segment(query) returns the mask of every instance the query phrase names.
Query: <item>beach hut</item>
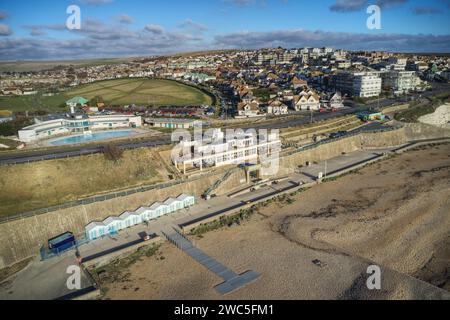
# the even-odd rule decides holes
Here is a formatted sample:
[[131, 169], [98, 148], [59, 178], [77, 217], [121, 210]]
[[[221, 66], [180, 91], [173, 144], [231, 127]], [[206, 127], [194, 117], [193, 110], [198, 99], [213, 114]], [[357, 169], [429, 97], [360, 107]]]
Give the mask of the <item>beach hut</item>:
[[166, 205], [167, 209], [167, 214], [172, 213], [178, 210], [179, 209], [178, 207], [179, 201], [177, 199], [169, 198], [163, 203]]
[[153, 219], [155, 219], [163, 215], [164, 214], [163, 211], [165, 210], [166, 206], [159, 202], [156, 202], [150, 206], [150, 208], [153, 212], [152, 220]]
[[132, 212], [126, 212], [119, 216], [119, 218], [123, 221], [125, 228], [128, 228], [134, 225], [133, 221], [134, 215]]
[[135, 212], [131, 212], [132, 225], [136, 225], [142, 223], [143, 221], [140, 215]]
[[183, 207], [187, 207], [192, 206], [195, 204], [195, 198], [196, 197], [185, 194], [181, 194], [177, 199], [182, 202]]
[[103, 223], [106, 227], [109, 234], [115, 234], [119, 231], [125, 228], [123, 220], [117, 217], [109, 217], [103, 221]]
[[150, 208], [146, 207], [141, 207], [136, 211], [136, 215], [137, 214], [141, 217], [141, 221], [149, 221], [151, 218], [152, 210]]
[[107, 227], [101, 222], [93, 222], [89, 224], [88, 224], [85, 229], [86, 235], [89, 240], [94, 240], [104, 236], [108, 234]]

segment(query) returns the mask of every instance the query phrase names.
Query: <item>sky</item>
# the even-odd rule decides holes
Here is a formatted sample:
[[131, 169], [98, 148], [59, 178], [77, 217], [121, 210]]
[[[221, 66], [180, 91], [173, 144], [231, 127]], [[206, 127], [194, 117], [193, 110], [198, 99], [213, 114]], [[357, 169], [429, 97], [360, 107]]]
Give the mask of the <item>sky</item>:
[[[226, 0], [30, 0], [1, 0], [0, 5], [0, 60], [59, 60], [157, 55], [191, 51], [218, 49], [255, 49], [281, 46], [285, 48], [318, 47], [326, 46], [352, 50], [382, 50], [400, 52], [450, 52], [450, 0]], [[66, 10], [71, 4], [80, 7], [81, 29], [70, 30], [65, 26], [69, 15]], [[381, 29], [368, 29], [367, 20], [372, 15], [366, 12], [369, 5], [378, 5], [381, 10]]]

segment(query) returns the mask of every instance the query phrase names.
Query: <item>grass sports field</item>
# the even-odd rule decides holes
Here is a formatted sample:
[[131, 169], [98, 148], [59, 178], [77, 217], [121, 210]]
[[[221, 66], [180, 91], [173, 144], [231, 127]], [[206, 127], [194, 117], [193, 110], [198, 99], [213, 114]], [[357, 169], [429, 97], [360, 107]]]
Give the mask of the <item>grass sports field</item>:
[[102, 81], [78, 87], [51, 97], [32, 96], [18, 97], [0, 97], [0, 109], [14, 111], [29, 111], [41, 109], [52, 111], [65, 110], [64, 102], [76, 96], [81, 96], [89, 100], [100, 95], [107, 104], [116, 105], [125, 105], [129, 104], [161, 106], [166, 105], [210, 105], [212, 102], [212, 98], [201, 90], [175, 81], [156, 79], [120, 79], [118, 80]]

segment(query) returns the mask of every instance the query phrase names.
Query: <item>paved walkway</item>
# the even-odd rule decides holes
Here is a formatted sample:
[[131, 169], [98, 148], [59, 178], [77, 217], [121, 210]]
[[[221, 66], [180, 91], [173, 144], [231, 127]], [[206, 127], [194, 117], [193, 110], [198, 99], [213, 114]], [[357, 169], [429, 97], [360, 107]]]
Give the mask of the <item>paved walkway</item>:
[[253, 271], [248, 271], [240, 275], [237, 274], [202, 251], [194, 246], [192, 243], [179, 232], [175, 229], [168, 231], [161, 231], [168, 240], [170, 242], [206, 268], [224, 280], [225, 281], [214, 288], [221, 294], [224, 295], [236, 290], [245, 285], [258, 279], [260, 275]]
[[[67, 280], [72, 275], [67, 273], [69, 266], [79, 266], [74, 254], [70, 255], [46, 261], [34, 261], [25, 269], [21, 271], [8, 280], [0, 284], [0, 300], [52, 300], [76, 293], [78, 290], [72, 290], [67, 288]], [[81, 289], [90, 288], [93, 284], [83, 271], [81, 273]]]

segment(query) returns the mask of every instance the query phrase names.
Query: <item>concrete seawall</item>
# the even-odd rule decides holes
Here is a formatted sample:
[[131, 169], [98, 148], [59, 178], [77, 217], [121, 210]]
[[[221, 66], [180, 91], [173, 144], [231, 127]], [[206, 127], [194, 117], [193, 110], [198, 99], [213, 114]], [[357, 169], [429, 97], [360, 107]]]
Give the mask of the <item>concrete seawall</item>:
[[37, 255], [41, 246], [46, 244], [47, 240], [66, 231], [70, 231], [77, 235], [83, 234], [85, 225], [93, 221], [101, 221], [110, 216], [116, 216], [126, 211], [133, 211], [142, 206], [149, 205], [154, 202], [163, 201], [168, 198], [183, 193], [194, 194], [197, 198], [204, 192], [207, 186], [211, 185], [224, 174], [220, 174], [210, 176], [193, 181], [162, 189], [158, 189], [96, 203], [75, 207], [60, 210], [23, 219], [0, 224], [0, 268], [3, 268], [28, 257]]
[[[206, 189], [223, 176], [223, 172], [216, 175], [210, 176], [193, 181], [166, 188], [149, 191], [92, 204], [69, 208], [6, 223], [0, 225], [0, 269], [31, 256], [37, 255], [41, 246], [45, 244], [48, 239], [67, 231], [71, 231], [77, 234], [83, 234], [85, 225], [92, 221], [100, 221], [110, 216], [116, 216], [128, 210], [135, 210], [139, 207], [145, 205], [184, 193], [188, 193], [200, 197]], [[338, 156], [344, 153], [349, 153], [366, 148], [378, 148], [395, 146], [404, 144], [412, 140], [450, 137], [450, 131], [420, 124], [413, 124], [397, 130], [377, 133], [365, 133], [320, 145], [312, 149], [297, 152], [281, 158], [279, 176], [288, 175], [296, 170], [300, 165], [305, 165], [307, 161], [320, 161]], [[241, 185], [245, 175], [243, 171], [236, 171], [217, 190], [217, 194], [222, 194]]]
[[280, 174], [289, 174], [295, 171], [300, 166], [304, 166], [308, 162], [321, 161], [341, 155], [344, 153], [350, 153], [367, 148], [380, 148], [389, 147], [406, 144], [409, 140], [404, 128], [387, 132], [371, 133], [362, 133], [358, 135], [349, 137], [333, 142], [322, 145], [316, 148], [298, 152], [282, 158], [281, 163], [281, 170]]

